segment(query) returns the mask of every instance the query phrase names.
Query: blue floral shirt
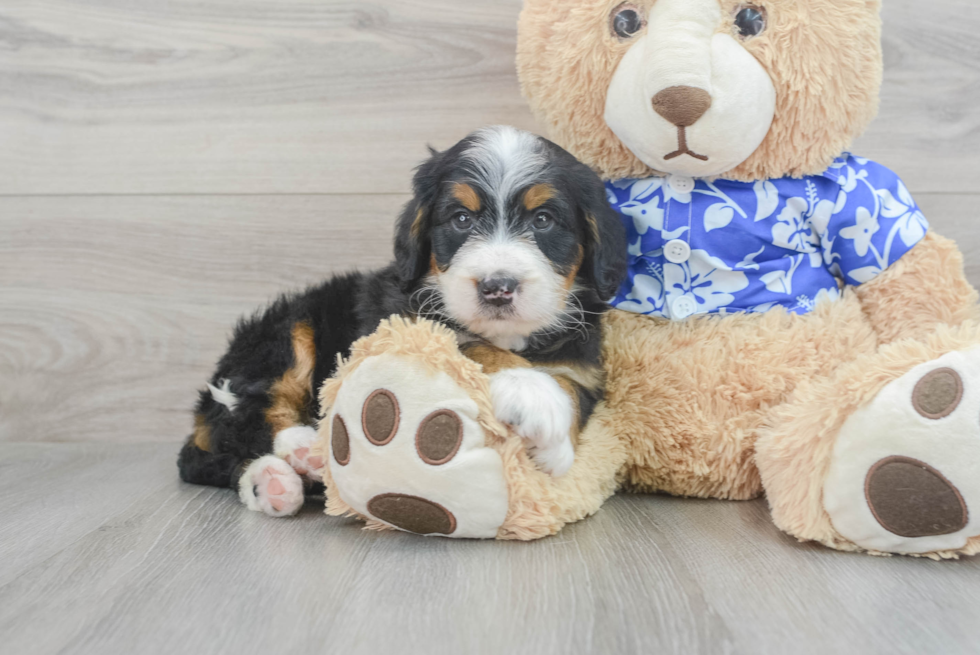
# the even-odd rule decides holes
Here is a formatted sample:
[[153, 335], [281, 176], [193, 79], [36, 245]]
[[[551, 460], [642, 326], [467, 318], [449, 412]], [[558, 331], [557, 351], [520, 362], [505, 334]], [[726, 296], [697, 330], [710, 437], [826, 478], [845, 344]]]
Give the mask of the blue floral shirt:
[[736, 312], [763, 312], [779, 306], [798, 314], [810, 312], [819, 301], [839, 299], [841, 284], [858, 285], [870, 281], [905, 254], [925, 236], [928, 224], [903, 183], [891, 170], [868, 160], [845, 154], [821, 175], [798, 179], [786, 178], [749, 183], [721, 180], [711, 182], [678, 176], [606, 183], [609, 200], [626, 225], [629, 242], [629, 276], [612, 302], [618, 309], [678, 320], [697, 314]]

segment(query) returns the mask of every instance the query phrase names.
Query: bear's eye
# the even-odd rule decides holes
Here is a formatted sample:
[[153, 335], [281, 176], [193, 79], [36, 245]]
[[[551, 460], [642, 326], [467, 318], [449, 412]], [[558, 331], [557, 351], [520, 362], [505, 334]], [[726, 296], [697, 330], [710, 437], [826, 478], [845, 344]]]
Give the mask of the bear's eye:
[[641, 30], [645, 27], [645, 22], [641, 15], [639, 8], [632, 4], [628, 3], [623, 3], [615, 8], [611, 15], [611, 28], [614, 35], [621, 39], [630, 39]]
[[752, 5], [740, 7], [735, 17], [735, 25], [738, 30], [741, 37], [746, 38], [757, 36], [765, 30], [766, 26], [766, 16], [765, 9], [761, 7]]

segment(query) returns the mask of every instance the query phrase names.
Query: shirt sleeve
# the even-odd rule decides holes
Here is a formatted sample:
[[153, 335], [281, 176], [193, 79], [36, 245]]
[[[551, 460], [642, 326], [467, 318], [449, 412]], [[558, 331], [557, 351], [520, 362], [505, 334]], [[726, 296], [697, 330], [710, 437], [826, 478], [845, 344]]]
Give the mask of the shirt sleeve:
[[870, 281], [898, 260], [924, 238], [929, 225], [905, 186], [896, 174], [884, 166], [862, 158], [848, 156], [834, 163], [825, 175], [839, 184], [839, 191], [833, 213], [821, 238], [825, 260], [835, 274], [851, 285], [859, 285]]

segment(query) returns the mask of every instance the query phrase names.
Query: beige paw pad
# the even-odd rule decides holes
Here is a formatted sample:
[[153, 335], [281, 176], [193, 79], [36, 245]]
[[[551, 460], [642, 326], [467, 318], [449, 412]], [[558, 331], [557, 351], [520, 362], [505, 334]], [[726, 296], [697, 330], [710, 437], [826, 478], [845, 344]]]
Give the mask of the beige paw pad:
[[382, 494], [371, 499], [368, 503], [368, 509], [372, 515], [387, 523], [406, 531], [422, 535], [451, 535], [456, 529], [456, 520], [453, 514], [439, 504], [422, 498], [400, 494]]
[[508, 495], [499, 453], [485, 446], [476, 403], [446, 374], [428, 370], [420, 364], [390, 355], [368, 358], [345, 379], [323, 427], [329, 426], [328, 444], [330, 473], [343, 501], [359, 513], [396, 528], [417, 534], [450, 536], [460, 538], [494, 538], [507, 515]]
[[924, 462], [907, 457], [893, 456], [884, 459], [875, 464], [869, 472], [866, 481], [866, 498], [873, 515], [880, 525], [893, 534], [904, 537], [915, 538], [952, 534], [964, 529], [969, 521], [969, 515], [966, 504], [957, 488], [937, 470]]
[[919, 366], [886, 386], [871, 403], [847, 419], [835, 444], [830, 470], [824, 485], [824, 505], [836, 530], [843, 536], [864, 549], [888, 552], [919, 554], [962, 549], [969, 538], [980, 535], [980, 437], [980, 350], [953, 353]]

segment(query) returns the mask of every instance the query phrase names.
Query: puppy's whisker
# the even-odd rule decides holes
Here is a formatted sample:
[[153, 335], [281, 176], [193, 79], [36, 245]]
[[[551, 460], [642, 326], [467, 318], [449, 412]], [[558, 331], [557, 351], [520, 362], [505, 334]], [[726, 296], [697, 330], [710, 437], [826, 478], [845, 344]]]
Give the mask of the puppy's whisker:
[[449, 319], [440, 291], [436, 286], [424, 286], [416, 291], [410, 296], [410, 306], [415, 307], [415, 312], [419, 317], [437, 320]]

